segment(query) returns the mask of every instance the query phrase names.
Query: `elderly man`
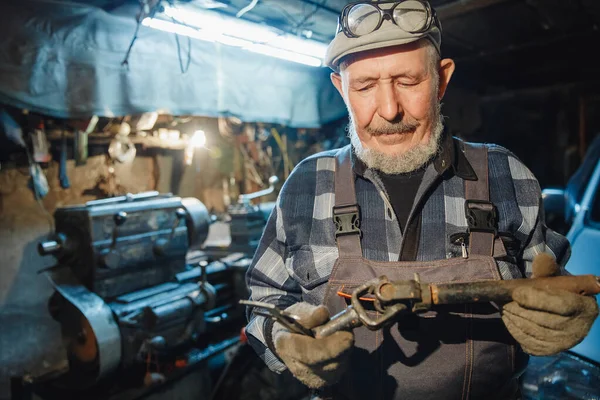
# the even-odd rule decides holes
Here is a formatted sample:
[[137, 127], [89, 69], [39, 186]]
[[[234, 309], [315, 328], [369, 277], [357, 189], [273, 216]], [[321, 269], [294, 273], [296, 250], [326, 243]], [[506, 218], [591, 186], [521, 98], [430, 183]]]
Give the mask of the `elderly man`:
[[[392, 280], [411, 279], [416, 271], [424, 282], [441, 282], [510, 279], [565, 272], [561, 269], [570, 254], [567, 240], [545, 227], [539, 185], [530, 171], [510, 152], [498, 146], [469, 144], [451, 136], [444, 128], [439, 106], [455, 68], [453, 60], [440, 58], [441, 29], [434, 12], [426, 1], [407, 0], [395, 2], [367, 2], [350, 4], [342, 10], [338, 32], [329, 47], [325, 62], [334, 71], [330, 78], [348, 106], [351, 146], [310, 156], [299, 164], [283, 186], [246, 279], [253, 300], [267, 302], [298, 315], [303, 326], [311, 328], [325, 323], [330, 316], [346, 307], [351, 290], [368, 280], [385, 274]], [[545, 356], [570, 348], [584, 338], [598, 312], [595, 299], [572, 293], [525, 288], [514, 292], [514, 301], [504, 305], [488, 304], [441, 308], [421, 316], [404, 316], [383, 330], [371, 331], [363, 327], [319, 339], [294, 333], [279, 324], [251, 312], [247, 332], [251, 344], [272, 370], [280, 372], [287, 369], [306, 385], [336, 399], [518, 399], [518, 378], [527, 363], [526, 353]], [[375, 320], [380, 315], [373, 309], [368, 314]]]

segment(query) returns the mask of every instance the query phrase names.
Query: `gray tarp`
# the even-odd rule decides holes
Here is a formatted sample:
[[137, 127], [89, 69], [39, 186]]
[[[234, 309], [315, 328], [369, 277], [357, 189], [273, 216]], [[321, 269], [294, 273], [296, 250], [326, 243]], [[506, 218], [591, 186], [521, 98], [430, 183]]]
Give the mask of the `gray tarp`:
[[[0, 102], [61, 118], [89, 116], [95, 114], [102, 116], [118, 116], [160, 110], [176, 115], [235, 116], [243, 120], [279, 123], [294, 127], [315, 127], [343, 116], [347, 110], [330, 82], [328, 69], [310, 67], [244, 51], [239, 49], [180, 36], [180, 59], [175, 35], [142, 26], [126, 67], [122, 63], [135, 30], [135, 17], [105, 11], [99, 8], [61, 1], [23, 0], [3, 3], [0, 13]], [[181, 65], [186, 66], [188, 54], [192, 56], [189, 69], [183, 74]]]

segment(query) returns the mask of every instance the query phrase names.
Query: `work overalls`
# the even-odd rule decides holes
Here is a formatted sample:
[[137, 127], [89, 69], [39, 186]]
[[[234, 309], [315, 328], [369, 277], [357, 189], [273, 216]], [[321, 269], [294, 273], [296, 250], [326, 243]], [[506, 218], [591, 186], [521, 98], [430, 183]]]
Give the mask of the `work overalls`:
[[[374, 400], [401, 399], [434, 400], [443, 399], [518, 399], [518, 377], [526, 363], [526, 356], [518, 348], [502, 322], [497, 307], [489, 303], [475, 305], [443, 306], [420, 316], [410, 315], [379, 331], [370, 331], [365, 327], [355, 328], [355, 344], [348, 369], [341, 382], [318, 394], [318, 398]], [[458, 257], [430, 262], [377, 262], [363, 258], [360, 239], [359, 218], [349, 147], [336, 155], [334, 222], [337, 228], [336, 238], [339, 254], [332, 270], [324, 300], [332, 316], [347, 307], [349, 294], [358, 286], [371, 279], [385, 275], [391, 280], [411, 280], [417, 272], [422, 283], [438, 283], [501, 280], [494, 257], [494, 246], [503, 246], [495, 239], [493, 206], [489, 199], [487, 147], [465, 144], [465, 153], [478, 178], [475, 182], [465, 180], [466, 214], [469, 226], [469, 252]], [[353, 220], [352, 228], [341, 223], [342, 218]], [[375, 320], [381, 315], [373, 309], [368, 315]]]

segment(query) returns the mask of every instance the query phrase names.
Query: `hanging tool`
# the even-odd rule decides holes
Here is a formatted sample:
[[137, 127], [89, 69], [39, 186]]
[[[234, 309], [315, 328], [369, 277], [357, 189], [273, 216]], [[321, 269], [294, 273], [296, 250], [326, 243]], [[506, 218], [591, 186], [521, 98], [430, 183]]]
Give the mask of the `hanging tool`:
[[85, 165], [87, 161], [88, 155], [88, 135], [93, 132], [97, 124], [99, 119], [97, 115], [93, 115], [87, 125], [85, 132], [80, 129], [76, 129], [74, 133], [74, 153], [75, 165], [78, 166]]
[[67, 147], [66, 134], [63, 129], [61, 140], [60, 160], [59, 169], [59, 174], [60, 186], [64, 189], [70, 188], [70, 183], [67, 172]]
[[34, 130], [31, 134], [31, 139], [33, 147], [33, 161], [37, 163], [45, 163], [50, 162], [52, 158], [50, 152], [50, 146], [46, 136], [44, 122], [40, 121]]
[[19, 146], [24, 148], [26, 147], [21, 126], [12, 118], [10, 114], [3, 109], [0, 109], [0, 122], [4, 129], [5, 134], [9, 140]]

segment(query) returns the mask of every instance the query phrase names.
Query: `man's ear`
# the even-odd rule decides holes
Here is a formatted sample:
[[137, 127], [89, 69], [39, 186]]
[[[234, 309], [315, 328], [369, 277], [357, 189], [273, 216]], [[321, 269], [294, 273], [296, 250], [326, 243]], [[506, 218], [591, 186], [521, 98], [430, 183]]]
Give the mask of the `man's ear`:
[[341, 76], [339, 73], [334, 72], [330, 74], [330, 78], [333, 84], [336, 88], [343, 99], [344, 97]]
[[440, 100], [443, 98], [449, 83], [453, 74], [455, 70], [455, 62], [451, 59], [444, 59], [440, 61], [439, 78], [440, 79], [439, 86], [438, 99]]

